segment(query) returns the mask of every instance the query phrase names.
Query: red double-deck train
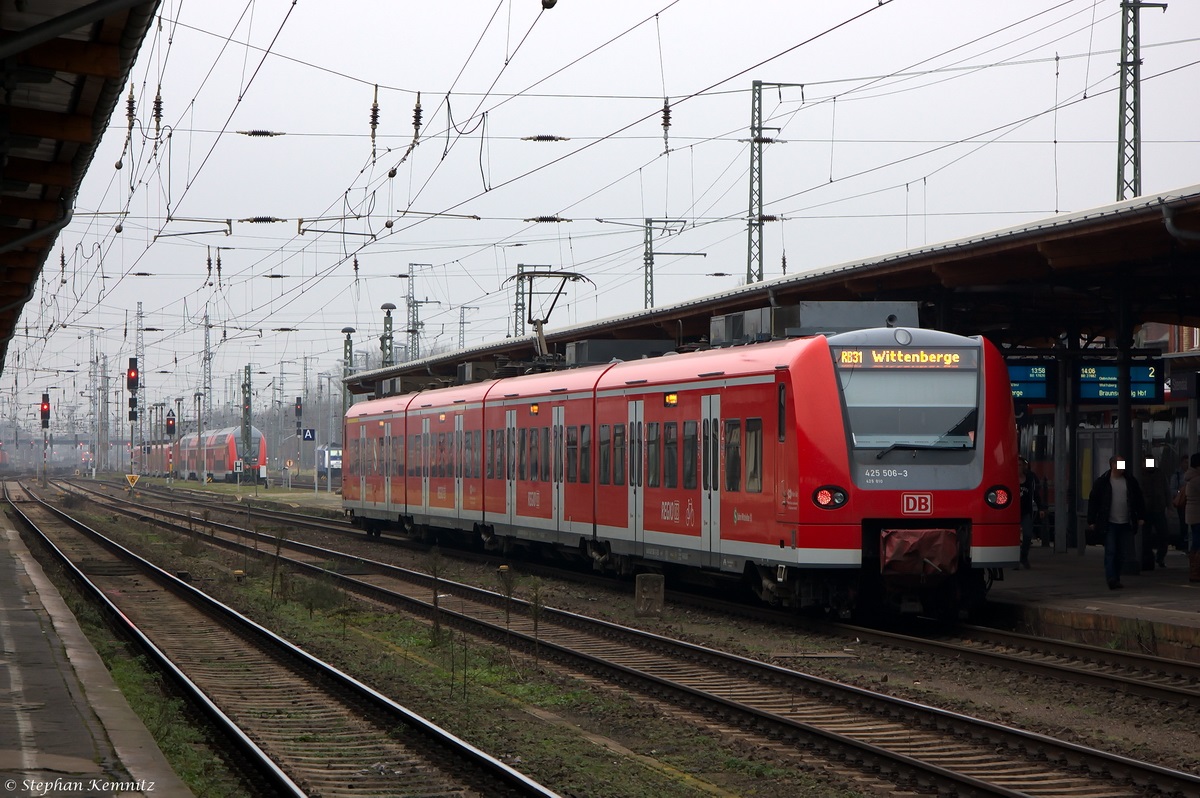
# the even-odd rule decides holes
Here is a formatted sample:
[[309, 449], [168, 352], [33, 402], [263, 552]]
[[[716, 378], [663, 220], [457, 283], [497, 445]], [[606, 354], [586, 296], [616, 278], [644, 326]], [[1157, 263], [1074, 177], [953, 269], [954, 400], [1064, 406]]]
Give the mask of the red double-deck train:
[[993, 579], [1018, 560], [1017, 443], [1008, 373], [1000, 352], [986, 340], [924, 329], [885, 328], [762, 343], [522, 376], [382, 398], [352, 406], [345, 417], [344, 510], [368, 532], [455, 530], [497, 548], [543, 547], [591, 561], [596, 568], [626, 574], [642, 567], [715, 582], [717, 577], [737, 577], [769, 602], [842, 611], [859, 608], [960, 614], [981, 599]]
[[267, 464], [267, 442], [261, 431], [252, 426], [250, 430], [250, 450], [244, 450], [241, 427], [232, 427], [203, 432], [203, 437], [193, 433], [181, 436], [177, 442], [151, 444], [147, 456], [146, 473], [163, 476], [169, 474], [183, 478], [203, 481], [207, 480], [233, 482], [237, 480], [236, 464], [241, 459], [243, 480], [252, 481], [262, 478]]

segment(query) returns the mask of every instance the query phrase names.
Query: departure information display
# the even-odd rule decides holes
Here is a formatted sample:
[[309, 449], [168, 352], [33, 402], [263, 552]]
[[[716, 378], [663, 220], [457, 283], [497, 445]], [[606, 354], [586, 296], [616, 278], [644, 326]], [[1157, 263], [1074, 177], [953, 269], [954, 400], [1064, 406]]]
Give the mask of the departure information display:
[[[1117, 365], [1111, 361], [1079, 361], [1077, 377], [1077, 402], [1087, 404], [1116, 404], [1119, 398]], [[1163, 402], [1164, 392], [1164, 370], [1162, 360], [1138, 361], [1130, 365], [1130, 385], [1129, 398], [1133, 404], [1159, 404]]]
[[1054, 403], [1057, 395], [1056, 387], [1057, 363], [1052, 360], [1013, 361], [1007, 364], [1011, 390], [1014, 401]]

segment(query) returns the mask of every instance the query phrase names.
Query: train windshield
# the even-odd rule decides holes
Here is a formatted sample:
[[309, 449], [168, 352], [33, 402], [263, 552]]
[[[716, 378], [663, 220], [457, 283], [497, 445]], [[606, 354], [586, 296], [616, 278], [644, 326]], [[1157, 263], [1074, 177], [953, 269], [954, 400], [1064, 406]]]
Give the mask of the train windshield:
[[[869, 351], [864, 362], [853, 363], [839, 362], [839, 373], [853, 445], [857, 449], [880, 449], [880, 456], [894, 449], [974, 449], [978, 422], [979, 383], [976, 350], [962, 350], [953, 367], [938, 366], [930, 368], [908, 364], [904, 367], [871, 366]], [[846, 358], [839, 353], [834, 358]]]

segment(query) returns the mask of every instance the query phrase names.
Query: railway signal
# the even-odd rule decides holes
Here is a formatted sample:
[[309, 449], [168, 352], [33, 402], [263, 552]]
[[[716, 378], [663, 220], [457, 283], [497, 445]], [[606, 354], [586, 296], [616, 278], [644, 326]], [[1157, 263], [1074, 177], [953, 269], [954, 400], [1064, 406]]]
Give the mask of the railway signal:
[[48, 393], [43, 393], [41, 401], [40, 410], [41, 425], [44, 429], [49, 427], [51, 407]]
[[173, 411], [168, 410], [165, 421], [165, 434], [168, 436], [174, 436], [176, 429], [176, 419]]
[[136, 392], [139, 387], [139, 375], [137, 357], [130, 357], [127, 373], [127, 387], [130, 392]]
[[296, 431], [297, 436], [301, 435], [302, 412], [302, 397], [297, 396], [295, 400]]

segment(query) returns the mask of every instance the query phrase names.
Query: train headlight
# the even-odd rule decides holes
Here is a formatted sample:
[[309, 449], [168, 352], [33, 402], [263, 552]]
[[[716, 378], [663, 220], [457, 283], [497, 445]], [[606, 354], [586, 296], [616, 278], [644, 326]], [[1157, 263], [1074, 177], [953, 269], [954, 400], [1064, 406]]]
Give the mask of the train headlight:
[[814, 491], [812, 495], [813, 502], [818, 508], [825, 509], [837, 509], [845, 505], [848, 500], [848, 492], [837, 486], [821, 486]]
[[1013, 495], [1012, 491], [1004, 485], [997, 485], [988, 489], [985, 495], [985, 501], [991, 507], [997, 509], [1003, 509], [1011, 504]]

